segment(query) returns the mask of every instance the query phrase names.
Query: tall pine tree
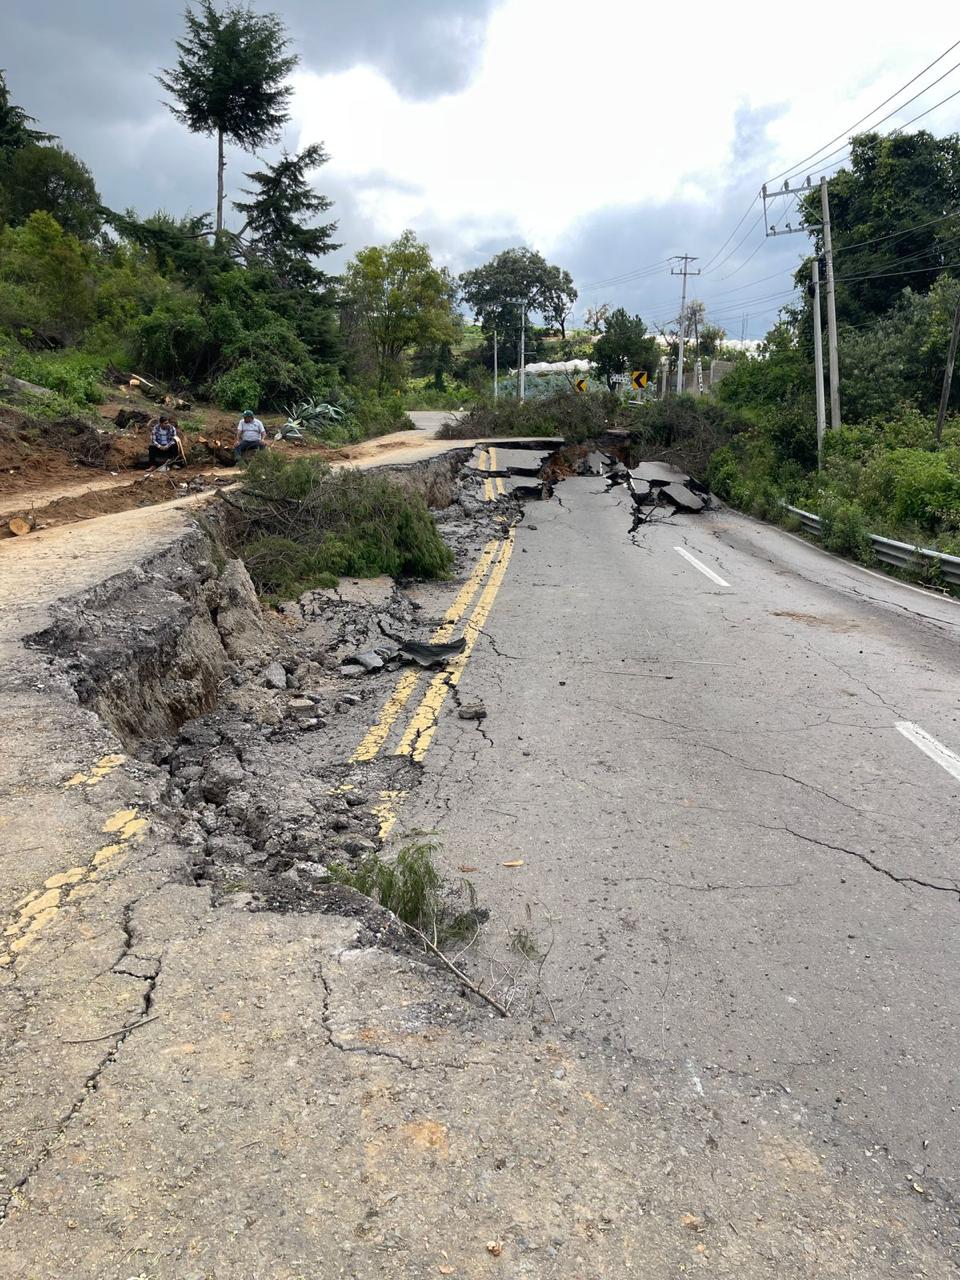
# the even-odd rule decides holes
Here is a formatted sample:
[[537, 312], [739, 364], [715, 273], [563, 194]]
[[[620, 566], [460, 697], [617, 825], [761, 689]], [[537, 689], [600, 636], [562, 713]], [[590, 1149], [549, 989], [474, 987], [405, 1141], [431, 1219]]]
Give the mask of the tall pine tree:
[[185, 13], [186, 33], [184, 39], [176, 42], [179, 57], [176, 66], [158, 75], [159, 84], [177, 101], [166, 105], [191, 131], [218, 138], [216, 235], [223, 231], [224, 179], [224, 144], [227, 140], [250, 152], [279, 138], [282, 126], [289, 118], [287, 106], [292, 90], [284, 81], [299, 59], [286, 53], [289, 43], [282, 20], [275, 14], [258, 14], [237, 4], [218, 11], [210, 0], [201, 0], [196, 12], [188, 6]]
[[337, 223], [312, 225], [312, 220], [332, 207], [332, 201], [315, 190], [307, 175], [329, 159], [321, 144], [312, 144], [296, 155], [285, 154], [275, 163], [245, 175], [255, 186], [243, 190], [250, 200], [234, 202], [234, 207], [246, 217], [245, 225], [240, 235], [252, 256], [269, 269], [281, 288], [313, 290], [327, 286], [329, 279], [313, 260], [341, 247], [331, 241]]

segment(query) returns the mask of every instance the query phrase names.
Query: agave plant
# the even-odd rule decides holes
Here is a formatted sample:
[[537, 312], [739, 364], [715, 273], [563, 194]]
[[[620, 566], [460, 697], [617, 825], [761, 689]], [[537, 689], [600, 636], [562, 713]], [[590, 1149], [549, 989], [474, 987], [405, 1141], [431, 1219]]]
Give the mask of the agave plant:
[[308, 430], [317, 430], [324, 424], [336, 423], [342, 420], [345, 415], [341, 407], [325, 402], [309, 399], [290, 406], [286, 410], [289, 422], [296, 427]]

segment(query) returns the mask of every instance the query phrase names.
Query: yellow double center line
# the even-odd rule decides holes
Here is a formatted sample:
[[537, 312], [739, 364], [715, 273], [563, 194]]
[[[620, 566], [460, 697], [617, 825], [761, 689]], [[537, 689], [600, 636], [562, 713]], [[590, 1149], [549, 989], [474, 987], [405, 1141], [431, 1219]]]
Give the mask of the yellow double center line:
[[[394, 723], [416, 690], [420, 676], [419, 670], [411, 670], [402, 675], [386, 703], [377, 721], [366, 734], [351, 758], [351, 764], [372, 760], [380, 751]], [[431, 635], [431, 643], [441, 643], [449, 640], [457, 624], [472, 602], [494, 560], [505, 544], [492, 539], [486, 545], [469, 577], [444, 616], [444, 622]]]
[[464, 634], [465, 644], [463, 651], [456, 657], [447, 670], [441, 672], [431, 680], [424, 696], [412, 717], [394, 754], [411, 756], [413, 760], [420, 762], [426, 753], [437, 727], [439, 714], [449, 693], [459, 682], [467, 662], [489, 614], [506, 572], [512, 553], [514, 542], [514, 531], [510, 530], [500, 547], [499, 555], [488, 581], [466, 626]]
[[[498, 476], [492, 479], [488, 477], [484, 479], [483, 492], [485, 501], [494, 501], [496, 496], [503, 496], [505, 492], [502, 478]], [[490, 472], [495, 470], [497, 465], [495, 447], [491, 446], [485, 452], [485, 466], [480, 469]]]

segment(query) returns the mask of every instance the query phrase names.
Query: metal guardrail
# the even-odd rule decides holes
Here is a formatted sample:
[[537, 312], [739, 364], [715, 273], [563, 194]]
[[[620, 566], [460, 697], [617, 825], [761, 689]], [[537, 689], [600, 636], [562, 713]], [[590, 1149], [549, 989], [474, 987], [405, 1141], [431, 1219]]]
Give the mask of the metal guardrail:
[[[869, 535], [877, 559], [885, 564], [902, 569], [917, 569], [926, 564], [937, 563], [942, 580], [955, 586], [960, 586], [960, 557], [874, 535]], [[822, 529], [822, 521], [817, 515], [784, 503], [785, 509], [798, 517], [805, 531], [820, 536]]]

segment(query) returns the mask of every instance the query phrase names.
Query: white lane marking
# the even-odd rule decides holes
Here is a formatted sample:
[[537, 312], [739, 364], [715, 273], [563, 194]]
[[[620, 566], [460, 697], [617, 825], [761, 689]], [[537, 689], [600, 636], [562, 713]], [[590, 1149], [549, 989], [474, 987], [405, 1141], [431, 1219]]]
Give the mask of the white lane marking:
[[956, 779], [960, 782], [960, 757], [938, 741], [916, 724], [904, 721], [896, 723], [895, 727], [900, 733]]
[[730, 584], [723, 579], [682, 547], [677, 546], [673, 548], [696, 568], [717, 584], [724, 587], [729, 587]]

